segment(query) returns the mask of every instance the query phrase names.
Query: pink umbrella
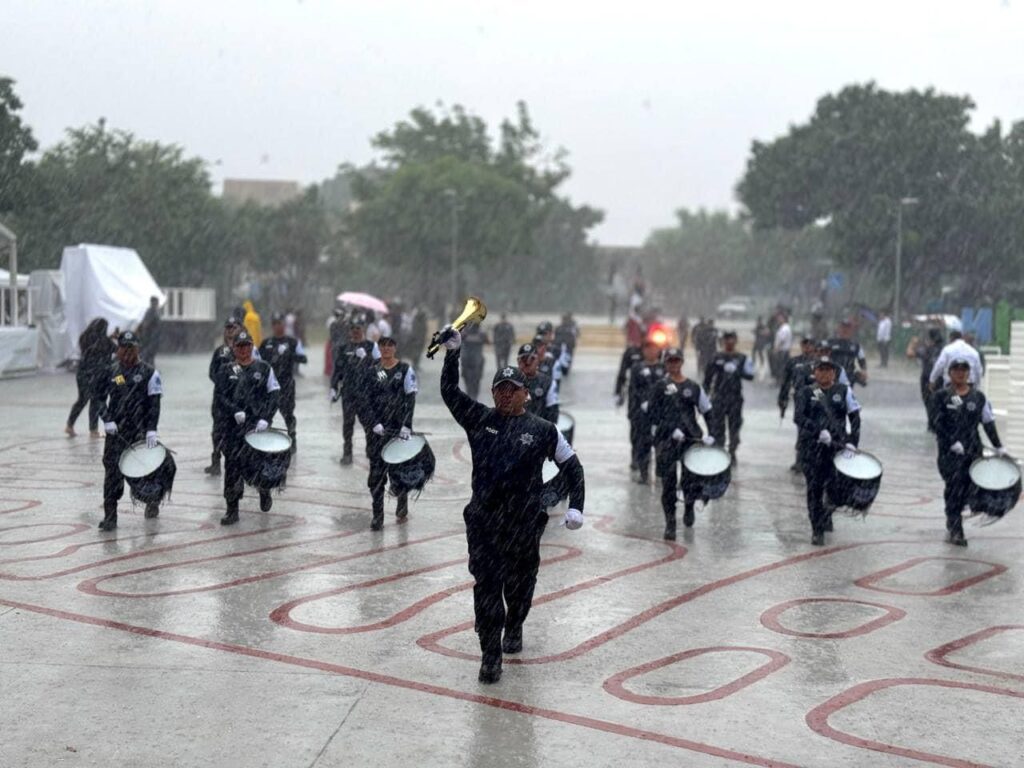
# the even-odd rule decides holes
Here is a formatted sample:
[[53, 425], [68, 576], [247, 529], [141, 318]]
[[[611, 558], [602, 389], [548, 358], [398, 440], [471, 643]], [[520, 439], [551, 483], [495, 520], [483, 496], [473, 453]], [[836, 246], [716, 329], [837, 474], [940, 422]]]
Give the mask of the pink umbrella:
[[388, 308], [385, 302], [369, 294], [357, 292], [343, 292], [336, 297], [336, 301], [338, 302], [384, 314], [389, 312]]

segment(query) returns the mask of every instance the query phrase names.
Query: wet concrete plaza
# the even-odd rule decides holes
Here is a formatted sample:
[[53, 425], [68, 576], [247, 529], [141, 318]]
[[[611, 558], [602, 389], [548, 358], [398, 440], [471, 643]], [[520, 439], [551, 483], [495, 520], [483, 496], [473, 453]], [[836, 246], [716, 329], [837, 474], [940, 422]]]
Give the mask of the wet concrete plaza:
[[238, 526], [221, 528], [222, 488], [200, 470], [209, 460], [209, 391], [205, 355], [158, 359], [165, 386], [161, 438], [177, 452], [178, 476], [173, 497], [154, 521], [122, 501], [119, 529], [101, 535], [102, 441], [60, 432], [75, 391], [72, 375], [0, 381], [0, 766], [437, 766], [1000, 766], [1024, 765], [1024, 511], [984, 529], [967, 524], [968, 549], [943, 544], [942, 490], [912, 371], [883, 375], [858, 394], [865, 408], [862, 446], [880, 456], [886, 468], [881, 493], [867, 520], [839, 518], [826, 548], [811, 548], [801, 479], [790, 474], [794, 426], [780, 422], [770, 387], [749, 384], [740, 464], [726, 497], [698, 513], [696, 526], [674, 543], [663, 542], [658, 489], [629, 482], [627, 420], [609, 402], [617, 354], [583, 353], [562, 393], [577, 421], [576, 444], [587, 475], [587, 524], [578, 532], [548, 526], [537, 593], [520, 658], [508, 659], [499, 685], [480, 686], [461, 510], [468, 497], [470, 467], [464, 438], [439, 401], [436, 363], [424, 367], [415, 427], [427, 433], [438, 460], [437, 476], [400, 526], [390, 503], [384, 532], [372, 533], [360, 436], [355, 467], [340, 467], [340, 411], [329, 404], [317, 364], [299, 383], [299, 449], [288, 488], [265, 515], [248, 489]]

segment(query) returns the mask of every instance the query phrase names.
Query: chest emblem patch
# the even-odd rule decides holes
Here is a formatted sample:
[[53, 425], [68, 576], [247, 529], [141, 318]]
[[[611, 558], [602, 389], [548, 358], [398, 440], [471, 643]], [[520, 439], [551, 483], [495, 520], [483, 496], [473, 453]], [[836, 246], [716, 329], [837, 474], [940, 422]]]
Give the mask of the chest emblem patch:
[[262, 373], [258, 371], [257, 371], [253, 373], [253, 379], [259, 382], [262, 378]]
[[836, 403], [839, 403], [842, 399], [838, 393], [832, 395], [832, 401]]
[[525, 433], [520, 436], [520, 442], [525, 446], [530, 446], [534, 444], [534, 435], [531, 433]]
[[966, 405], [967, 410], [970, 411], [975, 411], [977, 407], [976, 403], [972, 402], [968, 402]]
[[683, 396], [687, 398], [691, 397], [693, 393], [693, 391], [689, 388], [687, 388], [682, 391]]

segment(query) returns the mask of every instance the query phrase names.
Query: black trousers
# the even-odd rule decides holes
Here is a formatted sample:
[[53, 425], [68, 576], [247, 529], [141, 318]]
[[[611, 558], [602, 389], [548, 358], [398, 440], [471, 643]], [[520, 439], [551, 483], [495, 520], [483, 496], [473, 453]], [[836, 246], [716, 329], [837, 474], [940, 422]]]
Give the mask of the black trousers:
[[245, 427], [237, 425], [232, 419], [231, 426], [226, 428], [223, 441], [224, 465], [224, 496], [227, 502], [228, 510], [237, 510], [239, 501], [244, 496], [244, 478], [246, 473], [245, 454]]
[[632, 462], [637, 468], [643, 478], [648, 477], [651, 456], [651, 452], [654, 448], [654, 438], [652, 434], [652, 423], [648, 415], [638, 409], [635, 413], [630, 416], [630, 437], [632, 449]]
[[944, 495], [944, 505], [947, 531], [951, 533], [957, 532], [962, 533], [962, 513], [967, 504], [971, 483], [969, 472], [970, 464], [978, 457], [973, 455], [958, 456], [954, 454], [948, 454], [939, 458], [937, 463], [940, 474], [945, 484]]
[[211, 431], [212, 451], [212, 463], [217, 464], [220, 460], [222, 454], [226, 454], [225, 442], [227, 433], [236, 426], [234, 419], [233, 414], [224, 414], [219, 412], [215, 404], [211, 407], [212, 427]]
[[[373, 512], [383, 511], [385, 491], [387, 480], [387, 466], [382, 457], [382, 452], [389, 439], [383, 436], [378, 436], [370, 429], [365, 429], [366, 441], [366, 454], [369, 461], [369, 471], [367, 484], [371, 494]], [[397, 496], [399, 505], [404, 506], [407, 502], [408, 495], [404, 493]]]
[[296, 390], [294, 380], [290, 380], [286, 383], [281, 385], [278, 408], [285, 423], [288, 434], [294, 441], [296, 437], [296, 423], [295, 412]]
[[132, 442], [126, 442], [117, 435], [107, 435], [104, 442], [104, 448], [102, 461], [104, 469], [104, 478], [103, 493], [105, 518], [116, 518], [117, 506], [124, 493], [124, 478], [119, 469], [119, 460], [124, 448]]
[[[658, 476], [662, 478], [662, 506], [666, 519], [674, 519], [678, 500], [677, 492], [681, 485], [682, 459], [686, 444], [672, 441], [672, 444], [657, 446], [657, 463], [656, 467]], [[696, 499], [687, 498], [685, 484], [683, 485], [684, 499], [684, 510], [693, 511]]]
[[713, 436], [720, 447], [725, 447], [726, 432], [728, 431], [728, 449], [730, 453], [735, 453], [740, 443], [740, 432], [743, 422], [742, 410], [743, 404], [742, 398], [718, 398], [712, 402], [712, 410], [713, 422], [711, 430]]
[[88, 422], [90, 431], [98, 431], [99, 411], [104, 400], [97, 393], [96, 376], [92, 371], [79, 369], [76, 375], [76, 382], [78, 393], [77, 399], [71, 409], [67, 423], [72, 428], [84, 408], [88, 403]]
[[527, 509], [484, 508], [474, 498], [465, 509], [463, 515], [466, 527], [470, 572], [475, 579], [474, 590], [475, 625], [482, 653], [486, 656], [500, 656], [503, 630], [520, 627], [526, 619], [531, 607], [540, 563], [540, 541], [549, 517], [538, 505]]
[[833, 460], [834, 452], [832, 448], [818, 443], [804, 443], [798, 447], [798, 459], [805, 477], [808, 513], [813, 533], [824, 532], [830, 511], [826, 502], [826, 488], [834, 472]]
[[[343, 450], [345, 455], [351, 455], [352, 451], [352, 443], [354, 431], [354, 426], [357, 418], [358, 404], [358, 393], [355, 391], [347, 391], [343, 390], [341, 395], [342, 411], [342, 422]], [[362, 425], [365, 429], [367, 425]]]

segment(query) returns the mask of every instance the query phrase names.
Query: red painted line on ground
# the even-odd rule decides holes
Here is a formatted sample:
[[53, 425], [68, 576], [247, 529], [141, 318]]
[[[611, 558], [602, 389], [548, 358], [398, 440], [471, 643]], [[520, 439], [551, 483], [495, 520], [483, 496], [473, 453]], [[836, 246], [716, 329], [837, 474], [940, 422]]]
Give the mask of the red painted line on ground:
[[60, 619], [198, 647], [330, 673], [397, 688], [485, 706], [648, 742], [656, 743], [764, 768], [800, 768], [797, 765], [647, 730], [640, 729], [614, 722], [526, 704], [515, 701], [461, 691], [430, 683], [425, 683], [317, 660], [168, 632], [21, 602], [0, 598], [0, 604], [10, 607]]
[[11, 526], [4, 528], [0, 528], [0, 534], [9, 531], [45, 527], [61, 527], [70, 529], [63, 532], [49, 536], [32, 539], [22, 539], [10, 541], [0, 539], [0, 546], [14, 546], [44, 542], [69, 537], [92, 527], [86, 524], [64, 523], [36, 523], [34, 524], [28, 524]]
[[[725, 698], [757, 682], [785, 666], [791, 661], [790, 657], [780, 652], [770, 649], [742, 646], [714, 646], [687, 650], [619, 672], [603, 682], [604, 690], [621, 699], [638, 704], [661, 706], [672, 706], [698, 704]], [[760, 654], [767, 657], [768, 661], [747, 674], [703, 694], [679, 697], [651, 696], [637, 694], [625, 688], [626, 681], [691, 658], [707, 654], [729, 652], [744, 652]]]
[[[341, 627], [329, 627], [305, 623], [291, 618], [292, 611], [304, 604], [361, 589], [370, 588], [427, 573], [466, 564], [466, 557], [389, 575], [307, 596], [280, 605], [270, 613], [269, 618], [279, 625], [296, 630], [322, 634], [351, 634], [375, 631], [392, 627], [409, 620], [433, 605], [454, 594], [471, 589], [474, 582], [464, 582], [431, 594], [390, 616], [377, 622]], [[580, 556], [582, 551], [574, 547], [552, 544], [544, 544], [540, 546], [563, 550], [563, 554], [541, 560], [541, 565], [548, 565]]]
[[[981, 582], [994, 577], [1006, 571], [1006, 566], [970, 558], [945, 556], [925, 556], [911, 559], [892, 567], [872, 573], [855, 580], [854, 584], [862, 588], [885, 593], [916, 596], [944, 596], [956, 593]], [[890, 588], [877, 586], [878, 582], [898, 573], [908, 570], [926, 561], [960, 561], [989, 566], [989, 570], [975, 576], [957, 581], [936, 590], [920, 591]]]
[[923, 686], [985, 692], [996, 695], [1024, 699], [1024, 693], [1012, 690], [957, 681], [922, 678], [892, 678], [872, 681], [857, 685], [833, 697], [810, 711], [806, 717], [807, 724], [814, 731], [837, 742], [860, 748], [956, 768], [990, 768], [984, 764], [962, 759], [897, 746], [855, 736], [835, 729], [828, 722], [829, 718], [840, 710], [859, 702], [878, 691], [901, 686]]
[[[93, 487], [95, 483], [88, 481], [75, 480], [64, 478], [56, 480], [46, 480], [47, 485], [20, 484], [26, 479], [19, 477], [0, 476], [0, 488], [9, 488], [15, 490], [31, 490], [40, 491], [63, 490], [72, 490]], [[59, 485], [63, 482], [63, 486]]]
[[1012, 673], [994, 669], [958, 663], [948, 660], [948, 656], [969, 646], [985, 640], [998, 634], [1009, 631], [1024, 631], [1024, 625], [1000, 625], [983, 629], [974, 633], [942, 645], [925, 653], [925, 658], [934, 663], [943, 666], [959, 670], [1002, 678], [1007, 680], [1024, 681], [1024, 674]]
[[157, 592], [141, 593], [119, 592], [101, 589], [98, 584], [113, 579], [134, 576], [145, 573], [175, 569], [198, 564], [234, 559], [347, 538], [363, 533], [362, 528], [299, 541], [265, 546], [259, 548], [155, 565], [103, 575], [82, 581], [77, 586], [78, 590], [89, 595], [128, 598], [151, 598], [193, 594], [220, 590], [267, 580], [290, 574], [379, 554], [458, 535], [461, 531], [450, 531], [392, 545], [374, 547], [364, 551], [338, 556], [322, 557], [302, 565], [254, 574], [225, 582], [210, 585]]
[[[819, 639], [844, 639], [868, 634], [906, 617], [906, 612], [898, 608], [878, 603], [838, 597], [812, 597], [791, 600], [781, 603], [766, 610], [760, 616], [760, 623], [768, 629], [778, 633], [796, 637]], [[848, 630], [832, 632], [804, 632], [793, 630], [782, 625], [778, 618], [785, 612], [797, 606], [811, 603], [840, 603], [867, 606], [885, 611], [885, 615]]]
[[0, 503], [17, 502], [23, 502], [23, 505], [9, 509], [0, 510], [0, 515], [7, 514], [12, 514], [41, 506], [42, 500], [7, 499], [0, 499]]

